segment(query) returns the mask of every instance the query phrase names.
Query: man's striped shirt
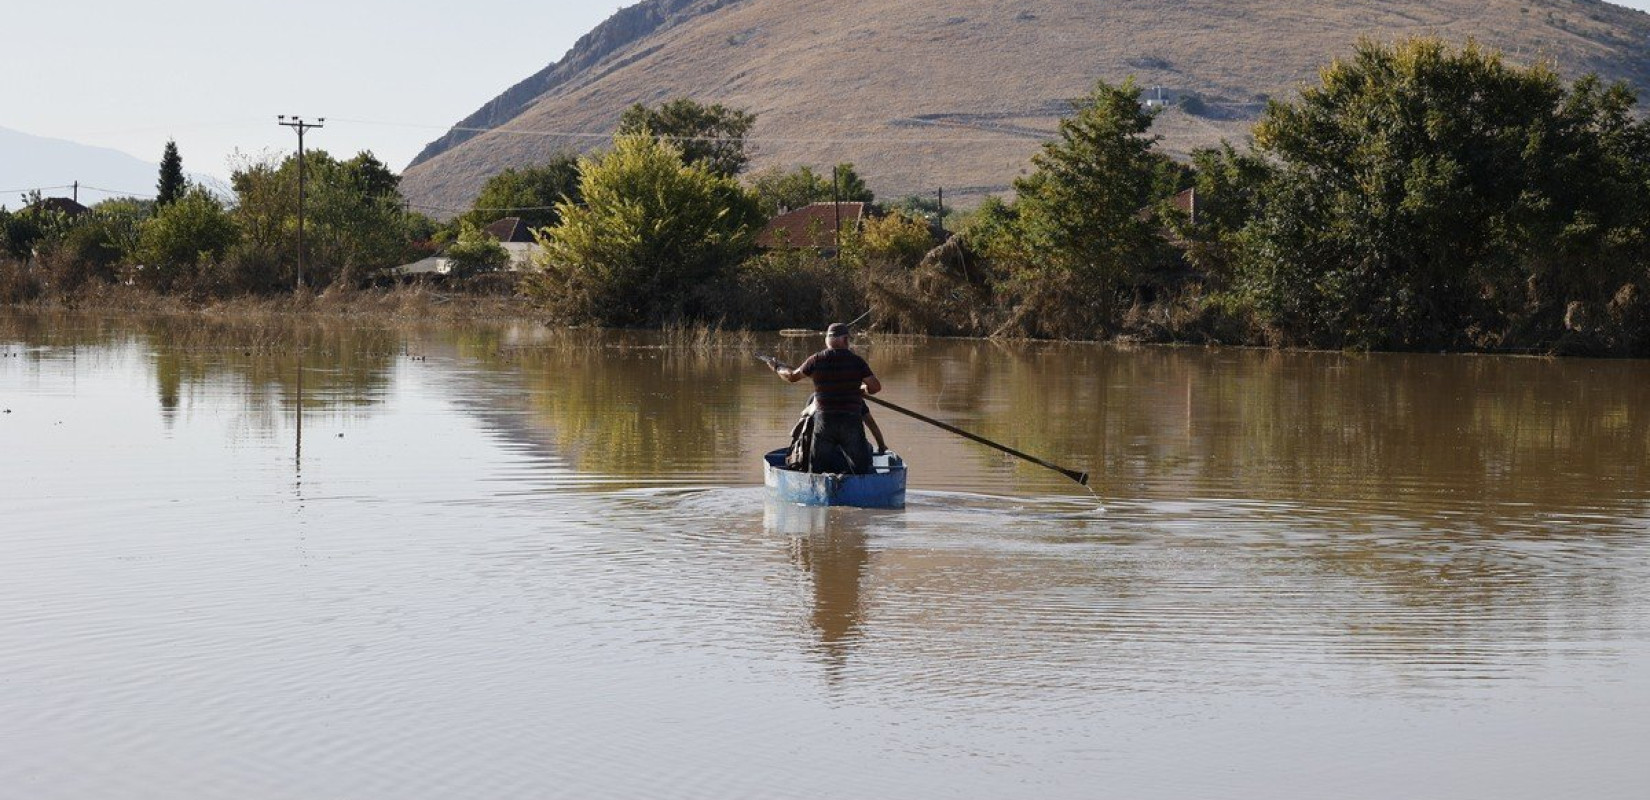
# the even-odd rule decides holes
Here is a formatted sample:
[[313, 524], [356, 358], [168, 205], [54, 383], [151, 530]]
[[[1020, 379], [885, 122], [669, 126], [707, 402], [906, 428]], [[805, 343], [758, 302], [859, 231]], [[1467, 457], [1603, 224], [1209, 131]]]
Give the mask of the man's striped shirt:
[[867, 362], [848, 348], [824, 350], [810, 357], [799, 367], [798, 372], [811, 378], [814, 384], [817, 408], [822, 411], [835, 412], [861, 412], [865, 406], [860, 388], [863, 381], [873, 375]]

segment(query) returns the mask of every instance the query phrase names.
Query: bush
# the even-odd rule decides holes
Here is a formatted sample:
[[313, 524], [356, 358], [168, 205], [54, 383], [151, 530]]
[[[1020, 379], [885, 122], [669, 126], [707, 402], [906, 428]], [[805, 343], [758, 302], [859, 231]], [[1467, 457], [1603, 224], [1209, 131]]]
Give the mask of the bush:
[[1572, 328], [1571, 302], [1587, 308], [1602, 306], [1637, 271], [1647, 250], [1650, 124], [1632, 119], [1633, 92], [1584, 78], [1568, 89], [1548, 66], [1514, 67], [1472, 44], [1458, 50], [1430, 38], [1388, 47], [1365, 42], [1350, 60], [1335, 63], [1294, 103], [1273, 103], [1255, 130], [1260, 154], [1275, 165], [1260, 192], [1257, 213], [1237, 238], [1239, 282], [1286, 341], [1353, 348], [1434, 349], [1501, 343], [1514, 327], [1537, 333]]
[[24, 303], [38, 298], [42, 292], [40, 281], [29, 267], [21, 261], [0, 255], [0, 303]]
[[914, 268], [936, 244], [933, 230], [926, 220], [895, 212], [866, 220], [856, 242], [866, 260], [879, 262], [907, 269]]
[[164, 291], [174, 288], [199, 288], [205, 274], [240, 237], [235, 222], [217, 199], [203, 189], [193, 188], [177, 201], [158, 210], [154, 218], [145, 223], [139, 239], [139, 254], [144, 266], [138, 272], [140, 283]]
[[684, 163], [679, 149], [640, 133], [618, 136], [612, 152], [580, 162], [582, 205], [561, 204], [561, 224], [546, 230], [540, 264], [544, 269], [526, 285], [529, 293], [556, 316], [571, 320], [613, 325], [655, 325], [674, 320], [703, 318], [715, 299], [713, 288], [748, 253], [761, 220], [755, 200], [735, 181]]
[[457, 240], [445, 250], [445, 256], [453, 260], [455, 277], [465, 278], [502, 269], [509, 263], [509, 254], [497, 241], [470, 222], [462, 220]]
[[88, 282], [115, 282], [119, 277], [119, 268], [124, 261], [115, 222], [91, 216], [79, 221], [65, 233], [62, 239], [48, 246], [38, 262], [42, 277], [52, 291], [61, 293], [72, 292]]
[[787, 248], [767, 252], [745, 260], [713, 293], [715, 300], [706, 310], [709, 317], [734, 321], [738, 326], [756, 329], [777, 329], [791, 327], [817, 328], [830, 319], [851, 319], [864, 310], [865, 301], [854, 272], [837, 267], [833, 259], [823, 258], [815, 250]]

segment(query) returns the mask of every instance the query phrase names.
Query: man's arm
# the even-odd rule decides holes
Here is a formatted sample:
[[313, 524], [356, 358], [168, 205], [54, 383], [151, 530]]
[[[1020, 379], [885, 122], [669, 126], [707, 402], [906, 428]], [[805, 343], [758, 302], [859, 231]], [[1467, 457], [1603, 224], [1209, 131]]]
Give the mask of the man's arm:
[[793, 384], [806, 377], [800, 368], [794, 369], [784, 364], [771, 356], [757, 356], [765, 363], [782, 379]]
[[879, 380], [873, 373], [865, 377], [862, 383], [862, 388], [866, 394], [875, 394], [881, 391], [882, 385]]

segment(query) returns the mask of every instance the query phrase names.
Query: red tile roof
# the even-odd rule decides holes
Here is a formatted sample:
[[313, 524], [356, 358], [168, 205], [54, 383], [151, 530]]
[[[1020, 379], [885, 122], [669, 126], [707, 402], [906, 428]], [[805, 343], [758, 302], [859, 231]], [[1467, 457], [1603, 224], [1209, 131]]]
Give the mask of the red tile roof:
[[823, 202], [810, 205], [773, 217], [758, 236], [756, 242], [759, 247], [776, 248], [785, 245], [797, 248], [836, 249], [837, 238], [834, 232], [839, 210], [842, 226], [847, 231], [858, 226], [865, 215], [867, 204], [860, 202], [845, 202], [839, 203]]

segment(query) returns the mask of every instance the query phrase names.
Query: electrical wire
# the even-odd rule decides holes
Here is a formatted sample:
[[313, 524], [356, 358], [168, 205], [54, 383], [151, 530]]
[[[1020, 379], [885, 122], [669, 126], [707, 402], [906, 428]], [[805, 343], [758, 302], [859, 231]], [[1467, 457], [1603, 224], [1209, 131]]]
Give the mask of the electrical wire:
[[24, 193], [33, 192], [42, 192], [60, 189], [72, 189], [73, 185], [61, 185], [63, 186], [34, 187], [15, 189], [0, 190], [0, 194]]
[[459, 211], [463, 212], [472, 211], [502, 212], [509, 211], [531, 211], [554, 210], [558, 206], [504, 207], [475, 207], [457, 208], [424, 204], [406, 203], [406, 207], [424, 210], [441, 211]]
[[80, 184], [80, 189], [88, 189], [114, 195], [131, 197], [139, 199], [151, 199], [157, 196], [153, 193], [131, 192], [131, 191], [111, 189]]
[[4, 195], [16, 193], [44, 192], [65, 189], [78, 189], [98, 192], [114, 196], [124, 196], [139, 199], [152, 199], [156, 196], [152, 193], [133, 192], [94, 186], [82, 183], [77, 186], [73, 184], [56, 186], [34, 187], [19, 189], [0, 190], [0, 195]]
[[[748, 136], [736, 137], [697, 136], [661, 136], [657, 138], [681, 142], [740, 142], [759, 145], [764, 143], [783, 144], [951, 144], [984, 143], [998, 144], [1026, 140], [1033, 137], [1024, 133], [1005, 133], [999, 136], [971, 138], [959, 137], [932, 138], [916, 137], [821, 137], [805, 138]], [[498, 127], [491, 128], [459, 126], [446, 127], [426, 124], [343, 118], [332, 118], [336, 121], [379, 126], [417, 128], [472, 133], [490, 133], [538, 137], [607, 140], [614, 134], [559, 130], [539, 130]], [[934, 127], [961, 127], [954, 124], [927, 120], [910, 120], [907, 124]]]

